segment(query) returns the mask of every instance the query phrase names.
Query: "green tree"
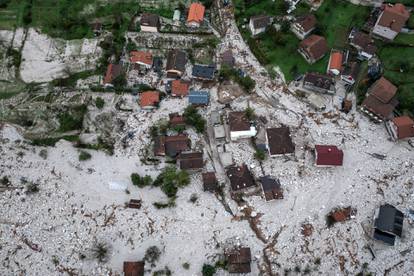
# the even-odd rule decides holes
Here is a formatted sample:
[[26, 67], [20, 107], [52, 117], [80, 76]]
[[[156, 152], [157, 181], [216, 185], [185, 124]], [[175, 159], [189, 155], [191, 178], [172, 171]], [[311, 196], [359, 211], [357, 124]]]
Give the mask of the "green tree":
[[199, 114], [197, 110], [193, 105], [189, 105], [184, 111], [183, 115], [186, 123], [189, 125], [193, 126], [195, 128], [196, 132], [201, 133], [205, 130], [206, 120]]
[[79, 155], [79, 161], [85, 161], [91, 159], [92, 155], [91, 157], [91, 154], [85, 151], [81, 151]]
[[249, 107], [247, 107], [245, 111], [245, 113], [246, 117], [250, 120], [253, 120], [255, 117], [255, 112], [253, 108]]
[[104, 107], [105, 103], [104, 99], [100, 97], [97, 97], [95, 100], [95, 105], [98, 109], [102, 109]]
[[265, 156], [265, 151], [264, 151], [261, 149], [256, 149], [255, 156], [256, 159], [260, 161], [261, 161], [265, 160], [266, 154]]
[[204, 264], [202, 268], [202, 275], [205, 276], [213, 276], [216, 272], [216, 268], [213, 266], [209, 264]]

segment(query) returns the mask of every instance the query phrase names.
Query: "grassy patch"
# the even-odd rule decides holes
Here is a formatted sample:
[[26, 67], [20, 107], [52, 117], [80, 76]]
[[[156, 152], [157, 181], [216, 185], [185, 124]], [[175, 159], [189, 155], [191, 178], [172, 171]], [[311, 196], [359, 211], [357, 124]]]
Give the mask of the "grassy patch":
[[61, 132], [65, 132], [74, 130], [78, 130], [82, 128], [84, 115], [87, 111], [87, 109], [86, 105], [81, 105], [76, 107], [75, 107], [69, 111], [62, 113], [58, 116], [60, 126], [59, 127], [58, 131]]
[[32, 145], [37, 146], [55, 146], [55, 145], [58, 141], [62, 139], [72, 142], [78, 142], [79, 140], [79, 136], [75, 135], [71, 135], [73, 136], [65, 136], [49, 138], [40, 138], [32, 139]]
[[[247, 6], [244, 1], [236, 1], [236, 16], [239, 28], [244, 38], [248, 43], [253, 52], [260, 62], [270, 68], [276, 66], [280, 67], [287, 81], [291, 81], [297, 74], [301, 74], [310, 71], [325, 73], [328, 60], [328, 56], [312, 65], [308, 64], [301, 55], [297, 52], [297, 48], [300, 42], [292, 32], [276, 32], [273, 28], [269, 28], [267, 33], [255, 39], [251, 38], [248, 29], [241, 26], [252, 16], [259, 14], [278, 15], [283, 14], [283, 8], [280, 3], [281, 1], [262, 1], [258, 4]], [[370, 13], [370, 8], [361, 6], [357, 6], [344, 1], [325, 1], [315, 14], [319, 23], [319, 33], [324, 36], [327, 40], [329, 47], [334, 48], [342, 48], [346, 45], [348, 33], [353, 26], [361, 27]], [[298, 9], [297, 14], [302, 14], [308, 12], [308, 8], [305, 4]]]

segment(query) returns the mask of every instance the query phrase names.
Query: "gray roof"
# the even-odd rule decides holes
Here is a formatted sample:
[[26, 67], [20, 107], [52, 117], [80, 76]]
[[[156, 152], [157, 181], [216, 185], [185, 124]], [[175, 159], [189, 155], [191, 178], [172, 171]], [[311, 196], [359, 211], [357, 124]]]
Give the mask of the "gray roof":
[[189, 100], [189, 103], [194, 104], [198, 104], [207, 105], [209, 102], [209, 92], [205, 91], [192, 91], [194, 90], [190, 91], [188, 96]]
[[262, 176], [264, 177], [260, 177], [260, 181], [262, 185], [263, 189], [264, 192], [268, 191], [272, 191], [275, 189], [280, 189], [281, 187], [280, 181], [277, 179], [272, 178], [269, 176]]
[[216, 66], [215, 64], [207, 65], [201, 65], [197, 64], [193, 66], [192, 75], [194, 77], [204, 79], [212, 80], [214, 77], [215, 72], [216, 70]]
[[185, 71], [185, 66], [187, 62], [187, 57], [185, 52], [180, 50], [172, 50], [168, 53], [166, 70], [175, 70], [183, 72]]
[[378, 216], [375, 220], [375, 227], [377, 230], [401, 237], [404, 217], [403, 213], [394, 207], [394, 206], [387, 204], [381, 206], [379, 212]]
[[145, 13], [141, 16], [140, 24], [144, 26], [157, 27], [159, 26], [159, 16], [155, 14]]
[[260, 29], [266, 27], [271, 24], [271, 17], [266, 15], [257, 15], [259, 16], [254, 16], [250, 18], [250, 21], [252, 21], [253, 27], [256, 29]]

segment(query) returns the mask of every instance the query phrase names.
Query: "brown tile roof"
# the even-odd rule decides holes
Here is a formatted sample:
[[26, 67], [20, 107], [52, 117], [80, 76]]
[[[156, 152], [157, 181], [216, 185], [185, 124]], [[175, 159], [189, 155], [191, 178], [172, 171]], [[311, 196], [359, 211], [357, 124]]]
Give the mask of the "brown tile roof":
[[268, 144], [270, 155], [287, 154], [294, 153], [295, 151], [295, 147], [293, 143], [290, 135], [290, 131], [288, 127], [281, 127], [279, 128], [270, 128], [266, 129]]
[[109, 64], [107, 68], [106, 74], [104, 78], [104, 84], [108, 84], [112, 83], [112, 81], [122, 74], [122, 66], [119, 64]]
[[378, 22], [378, 25], [389, 28], [396, 32], [400, 32], [402, 28], [410, 17], [410, 13], [409, 12], [403, 4], [398, 3], [394, 5], [386, 4], [383, 5], [383, 12]]
[[311, 57], [312, 59], [317, 60], [323, 57], [328, 51], [328, 46], [326, 41], [325, 38], [317, 35], [310, 35], [309, 37], [300, 42], [299, 47]]
[[299, 24], [303, 29], [304, 32], [307, 32], [311, 30], [316, 27], [317, 21], [316, 17], [312, 14], [307, 14], [302, 16], [301, 16], [296, 19], [295, 23]]
[[130, 59], [131, 63], [139, 63], [137, 62], [143, 63], [148, 65], [152, 65], [153, 61], [153, 58], [151, 53], [150, 52], [142, 51], [131, 51], [130, 55]]
[[251, 271], [250, 262], [251, 264], [251, 253], [250, 248], [239, 248], [241, 249], [236, 249], [226, 254], [228, 265], [228, 269], [229, 273], [250, 273]]
[[353, 36], [353, 37], [350, 42], [351, 44], [352, 45], [353, 45], [360, 48], [365, 52], [372, 55], [375, 54], [375, 53], [377, 49], [374, 43], [374, 42], [369, 35], [360, 31], [357, 31]]
[[251, 125], [245, 113], [246, 112], [230, 112], [228, 115], [229, 124], [230, 128], [230, 131], [246, 131], [250, 130]]
[[203, 184], [204, 191], [216, 191], [217, 189], [218, 184], [216, 176], [214, 172], [207, 172], [202, 174]]
[[264, 177], [260, 177], [260, 181], [266, 201], [272, 200], [275, 199], [283, 199], [283, 191], [281, 187], [280, 181], [269, 176], [262, 176]]
[[313, 86], [324, 89], [330, 89], [334, 84], [332, 77], [331, 77], [327, 75], [316, 73], [307, 73], [304, 78], [304, 82], [309, 83], [311, 83]]
[[397, 91], [397, 87], [395, 86], [389, 81], [383, 77], [382, 77], [373, 84], [371, 86], [368, 91], [369, 93], [383, 103], [388, 103], [395, 95]]
[[382, 119], [389, 119], [391, 116], [393, 112], [396, 105], [397, 105], [398, 101], [394, 104], [392, 100], [390, 103], [384, 103], [372, 95], [368, 95], [364, 100], [362, 104], [362, 108], [363, 107], [371, 112], [375, 114]]
[[171, 92], [172, 96], [187, 96], [188, 94], [190, 83], [186, 81], [180, 80], [173, 80], [171, 84]]
[[187, 22], [197, 22], [199, 23], [203, 21], [204, 17], [205, 7], [200, 3], [192, 3], [190, 6], [188, 15]]
[[260, 29], [266, 27], [271, 24], [271, 17], [266, 15], [257, 15], [259, 16], [254, 16], [249, 19], [252, 21], [254, 29]]
[[235, 59], [231, 50], [226, 50], [222, 55], [222, 64], [226, 65], [230, 67], [234, 67], [235, 63]]
[[199, 169], [203, 168], [204, 164], [203, 157], [203, 153], [201, 152], [193, 152], [191, 153], [180, 153], [178, 157], [178, 161], [180, 166], [180, 169], [184, 170]]
[[232, 166], [228, 168], [226, 173], [228, 177], [230, 180], [231, 186], [233, 191], [237, 191], [254, 186], [256, 186], [256, 184], [253, 177], [246, 164], [241, 165], [243, 166]]
[[145, 13], [141, 15], [141, 17], [140, 24], [144, 26], [154, 27], [158, 27], [159, 25], [160, 19], [159, 21], [159, 16], [155, 14]]
[[126, 261], [125, 263], [124, 261], [123, 268], [124, 276], [143, 276], [144, 274], [144, 269], [145, 263], [144, 261], [130, 262]]
[[392, 120], [392, 121], [395, 125], [397, 128], [397, 135], [398, 139], [402, 139], [410, 137], [414, 137], [414, 121], [408, 116], [400, 116], [402, 117], [397, 117]]
[[171, 126], [177, 126], [181, 125], [181, 126], [185, 125], [185, 120], [183, 116], [178, 114], [179, 113], [173, 113], [169, 114], [169, 122]]
[[166, 136], [165, 139], [165, 153], [169, 156], [174, 158], [175, 157], [181, 152], [190, 150], [191, 141], [190, 140], [187, 135], [183, 134], [182, 135], [170, 136]]
[[140, 105], [141, 107], [145, 107], [156, 106], [160, 101], [160, 93], [157, 91], [145, 91], [147, 92], [142, 92], [140, 95]]

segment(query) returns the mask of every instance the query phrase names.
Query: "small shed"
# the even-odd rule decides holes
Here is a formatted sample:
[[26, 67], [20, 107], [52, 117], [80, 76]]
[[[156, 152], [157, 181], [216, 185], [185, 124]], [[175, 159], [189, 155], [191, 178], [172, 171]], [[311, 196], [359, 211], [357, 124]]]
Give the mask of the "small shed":
[[403, 226], [404, 214], [393, 206], [389, 204], [385, 204], [380, 207], [377, 218], [375, 219], [374, 230], [374, 236], [373, 234], [374, 239], [380, 240], [389, 245], [394, 245], [396, 236], [401, 237], [402, 233]]
[[218, 186], [218, 182], [216, 176], [214, 172], [207, 172], [202, 174], [203, 183], [203, 187], [204, 191], [208, 191], [213, 192], [217, 190]]

